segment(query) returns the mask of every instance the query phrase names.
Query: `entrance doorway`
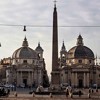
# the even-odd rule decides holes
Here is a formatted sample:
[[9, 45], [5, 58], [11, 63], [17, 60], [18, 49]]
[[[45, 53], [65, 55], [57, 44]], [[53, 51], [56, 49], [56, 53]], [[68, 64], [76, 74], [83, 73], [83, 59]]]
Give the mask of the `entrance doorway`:
[[27, 87], [27, 79], [23, 79], [23, 84], [24, 82], [25, 87]]
[[79, 79], [79, 88], [83, 88], [83, 80], [81, 79]]

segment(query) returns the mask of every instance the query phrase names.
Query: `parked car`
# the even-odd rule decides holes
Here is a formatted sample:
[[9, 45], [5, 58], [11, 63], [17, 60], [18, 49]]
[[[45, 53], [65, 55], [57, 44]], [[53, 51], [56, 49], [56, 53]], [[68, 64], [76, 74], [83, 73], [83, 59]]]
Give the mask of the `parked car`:
[[21, 88], [25, 88], [25, 84], [21, 84], [20, 86]]
[[9, 88], [9, 84], [5, 84], [4, 87]]
[[67, 83], [63, 83], [60, 85], [62, 89], [66, 89], [66, 87], [71, 86]]
[[44, 88], [44, 92], [48, 92], [49, 91], [48, 88]]
[[83, 92], [80, 90], [75, 90], [71, 93], [74, 95], [80, 95], [78, 94], [83, 95]]
[[93, 84], [92, 87], [92, 88], [97, 89], [98, 85], [97, 87], [97, 84]]
[[16, 87], [12, 84], [5, 84], [4, 87], [9, 88], [13, 88]]
[[0, 97], [3, 96], [8, 96], [10, 93], [10, 89], [3, 86], [0, 86]]

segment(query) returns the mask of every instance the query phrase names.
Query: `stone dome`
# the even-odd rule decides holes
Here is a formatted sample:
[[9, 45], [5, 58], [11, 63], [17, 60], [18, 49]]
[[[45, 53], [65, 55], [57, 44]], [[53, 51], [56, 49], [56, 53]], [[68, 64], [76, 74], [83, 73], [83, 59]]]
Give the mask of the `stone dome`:
[[28, 43], [26, 37], [25, 38], [23, 42], [22, 47], [21, 47], [14, 52], [12, 56], [12, 58], [21, 58], [28, 59], [37, 58], [38, 57], [36, 52], [32, 49], [29, 47], [28, 48]]
[[[68, 58], [94, 58], [94, 52], [93, 54], [92, 50], [85, 46], [76, 46], [72, 48], [68, 51], [68, 56], [69, 54]], [[71, 56], [70, 57], [70, 55], [71, 55]]]
[[68, 52], [68, 58], [90, 58], [94, 59], [94, 55], [93, 51], [89, 48], [85, 46], [83, 46], [83, 38], [81, 36], [80, 34], [77, 40], [77, 46], [72, 47]]

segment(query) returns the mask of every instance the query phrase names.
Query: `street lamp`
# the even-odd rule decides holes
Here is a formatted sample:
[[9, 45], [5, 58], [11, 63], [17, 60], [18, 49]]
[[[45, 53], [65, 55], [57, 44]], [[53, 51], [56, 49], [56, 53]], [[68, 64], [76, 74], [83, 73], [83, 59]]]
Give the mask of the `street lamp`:
[[26, 27], [25, 25], [23, 31], [26, 31]]
[[1, 48], [1, 44], [0, 42], [0, 46]]

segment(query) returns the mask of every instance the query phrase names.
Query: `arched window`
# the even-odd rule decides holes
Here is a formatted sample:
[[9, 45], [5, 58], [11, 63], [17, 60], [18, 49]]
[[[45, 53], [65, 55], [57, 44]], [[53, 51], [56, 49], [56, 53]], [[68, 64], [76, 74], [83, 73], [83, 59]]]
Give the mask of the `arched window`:
[[62, 57], [65, 57], [65, 54], [62, 54]]

